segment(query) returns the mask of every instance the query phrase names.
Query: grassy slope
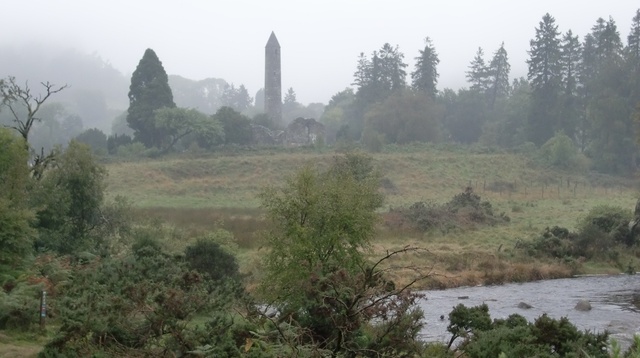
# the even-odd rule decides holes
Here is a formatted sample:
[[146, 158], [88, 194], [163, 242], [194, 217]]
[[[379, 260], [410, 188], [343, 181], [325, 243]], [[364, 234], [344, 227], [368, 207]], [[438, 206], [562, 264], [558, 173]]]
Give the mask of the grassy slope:
[[[386, 178], [386, 208], [427, 200], [443, 203], [469, 185], [473, 186], [478, 194], [493, 204], [496, 212], [505, 212], [512, 219], [508, 225], [479, 228], [475, 230], [422, 234], [409, 231], [391, 231], [383, 227], [374, 243], [372, 256], [376, 257], [390, 249], [398, 249], [410, 244], [427, 248], [428, 252], [405, 256], [392, 263], [400, 265], [433, 266], [436, 280], [424, 284], [425, 288], [548, 278], [569, 274], [553, 264], [527, 260], [513, 255], [513, 247], [517, 239], [526, 239], [541, 232], [547, 226], [558, 225], [573, 228], [579, 218], [595, 205], [608, 204], [633, 209], [638, 192], [632, 182], [610, 177], [567, 173], [540, 168], [523, 156], [510, 154], [473, 153], [460, 148], [438, 149], [431, 146], [408, 146], [373, 155]], [[146, 218], [160, 218], [183, 229], [179, 235], [190, 238], [222, 225], [234, 234], [243, 271], [249, 274], [249, 287], [259, 279], [260, 233], [266, 225], [258, 219], [260, 213], [256, 196], [265, 185], [280, 185], [284, 178], [305, 164], [327, 164], [336, 153], [297, 150], [293, 151], [264, 151], [245, 153], [241, 155], [215, 155], [193, 158], [188, 156], [143, 161], [108, 163], [108, 196], [122, 195], [132, 200], [140, 216]], [[0, 357], [34, 357], [42, 347], [43, 337], [13, 338], [0, 334]], [[586, 265], [588, 272], [612, 272], [617, 270], [614, 263], [595, 263]], [[175, 240], [173, 248], [182, 250], [189, 240]], [[408, 277], [410, 272], [400, 272], [393, 278], [400, 283]], [[513, 191], [499, 190], [508, 186], [516, 187]]]
[[[427, 247], [436, 258], [414, 257], [411, 262], [436, 261], [435, 272], [447, 274], [449, 280], [461, 284], [482, 281], [477, 275], [493, 270], [514, 271], [513, 262], [508, 256], [516, 241], [540, 233], [545, 227], [557, 225], [574, 228], [578, 219], [596, 205], [607, 204], [633, 209], [637, 194], [633, 181], [599, 175], [569, 173], [542, 168], [521, 155], [498, 153], [479, 153], [456, 147], [444, 149], [424, 145], [395, 148], [373, 156], [386, 179], [386, 208], [427, 200], [445, 202], [471, 184], [484, 200], [489, 200], [497, 212], [504, 212], [513, 219], [508, 225], [480, 228], [475, 230], [424, 234], [383, 230], [374, 245], [375, 253], [412, 244]], [[264, 186], [281, 184], [284, 178], [305, 164], [326, 165], [336, 153], [304, 150], [290, 151], [260, 151], [234, 155], [214, 155], [196, 158], [178, 158], [109, 164], [108, 191], [110, 195], [124, 195], [132, 200], [145, 216], [157, 216], [198, 232], [212, 228], [222, 219], [226, 227], [235, 233], [241, 248], [256, 249], [259, 238], [255, 231], [265, 227], [256, 221], [258, 202], [256, 196]], [[251, 270], [253, 255], [245, 253], [245, 270]], [[613, 270], [613, 264], [597, 267], [599, 272]], [[552, 273], [543, 273], [537, 278], [554, 277]], [[507, 257], [506, 262], [494, 267], [503, 257]], [[466, 275], [472, 278], [459, 278]]]

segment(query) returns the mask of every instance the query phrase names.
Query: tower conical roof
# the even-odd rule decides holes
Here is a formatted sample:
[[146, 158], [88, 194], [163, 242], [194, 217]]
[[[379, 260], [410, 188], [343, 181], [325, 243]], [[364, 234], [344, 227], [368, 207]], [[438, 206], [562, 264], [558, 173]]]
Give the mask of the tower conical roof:
[[270, 36], [266, 45], [267, 48], [279, 48], [280, 46], [278, 41], [273, 30]]

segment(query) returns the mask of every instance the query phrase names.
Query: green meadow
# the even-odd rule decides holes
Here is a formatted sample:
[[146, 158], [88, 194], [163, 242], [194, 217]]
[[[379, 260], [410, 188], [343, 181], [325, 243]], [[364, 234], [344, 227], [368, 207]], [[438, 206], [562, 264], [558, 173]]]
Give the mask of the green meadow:
[[[561, 226], [573, 230], [581, 217], [597, 205], [610, 205], [632, 210], [639, 194], [634, 178], [624, 178], [586, 172], [561, 171], [543, 166], [529, 156], [474, 148], [420, 144], [405, 146], [387, 146], [383, 152], [372, 154], [375, 164], [382, 174], [381, 189], [385, 196], [378, 233], [372, 248], [372, 259], [389, 250], [413, 245], [427, 250], [403, 256], [398, 263], [431, 267], [434, 279], [430, 282], [423, 283], [423, 287], [445, 287], [469, 284], [483, 284], [561, 277], [577, 273], [610, 273], [624, 271], [621, 262], [638, 262], [637, 256], [631, 254], [610, 262], [580, 262], [579, 267], [570, 269], [560, 262], [535, 260], [524, 256], [515, 249], [518, 243], [540, 235], [546, 227]], [[184, 153], [160, 159], [110, 162], [106, 164], [109, 173], [107, 191], [110, 198], [120, 194], [132, 202], [139, 220], [158, 220], [180, 231], [175, 247], [180, 248], [191, 239], [212, 230], [222, 228], [232, 233], [243, 270], [250, 278], [258, 272], [263, 233], [269, 225], [262, 219], [258, 195], [264, 187], [281, 185], [287, 177], [305, 165], [325, 167], [338, 152], [327, 150], [300, 148], [229, 152], [198, 155]], [[490, 202], [495, 213], [503, 213], [511, 219], [508, 223], [491, 226], [467, 226], [463, 229], [421, 232], [402, 224], [398, 225], [388, 211], [421, 201], [443, 204], [470, 186], [482, 199]], [[403, 274], [399, 274], [397, 280], [402, 281]]]

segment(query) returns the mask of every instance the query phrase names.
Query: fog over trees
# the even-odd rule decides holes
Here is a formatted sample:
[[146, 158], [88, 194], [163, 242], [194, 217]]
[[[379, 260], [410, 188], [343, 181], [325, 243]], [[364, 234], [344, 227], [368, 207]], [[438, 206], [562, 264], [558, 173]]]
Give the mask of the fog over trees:
[[[223, 107], [229, 107], [253, 122], [277, 129], [299, 117], [315, 118], [326, 125], [326, 143], [346, 141], [358, 142], [370, 150], [379, 150], [383, 144], [418, 141], [458, 143], [500, 147], [513, 150], [529, 143], [539, 148], [556, 135], [565, 135], [573, 142], [576, 152], [591, 159], [591, 168], [610, 173], [629, 173], [636, 165], [636, 138], [634, 120], [638, 115], [637, 103], [639, 67], [640, 16], [637, 11], [628, 15], [633, 20], [630, 29], [619, 29], [614, 18], [598, 18], [588, 34], [578, 34], [569, 29], [564, 30], [551, 13], [546, 13], [536, 24], [529, 40], [526, 77], [513, 78], [508, 44], [498, 38], [492, 48], [478, 47], [474, 56], [469, 56], [467, 67], [458, 69], [467, 79], [466, 86], [459, 88], [442, 88], [439, 84], [441, 62], [437, 48], [438, 40], [425, 34], [423, 48], [403, 49], [391, 42], [382, 42], [378, 49], [362, 48], [359, 56], [352, 58], [353, 68], [352, 86], [327, 99], [326, 103], [299, 103], [297, 88], [289, 87], [283, 94], [283, 123], [273, 123], [263, 115], [264, 92], [262, 88], [250, 88], [229, 78], [188, 79], [178, 74], [165, 73], [173, 98], [171, 106], [196, 110], [210, 117]], [[40, 110], [41, 120], [34, 126], [31, 140], [34, 148], [50, 149], [56, 144], [64, 144], [84, 131], [95, 128], [106, 134], [133, 135], [147, 147], [164, 147], [160, 140], [143, 140], [150, 128], [141, 132], [136, 123], [143, 122], [123, 113], [131, 109], [126, 97], [138, 70], [131, 68], [132, 75], [122, 73], [97, 54], [86, 54], [73, 49], [26, 45], [21, 47], [3, 46], [0, 66], [21, 85], [34, 85], [44, 81], [67, 88]], [[155, 122], [153, 110], [166, 106], [160, 102], [148, 111], [147, 124]], [[0, 122], [10, 126], [12, 116], [6, 111], [0, 111]], [[408, 59], [403, 51], [417, 51], [418, 57]], [[164, 54], [158, 52], [157, 57], [160, 63]]]

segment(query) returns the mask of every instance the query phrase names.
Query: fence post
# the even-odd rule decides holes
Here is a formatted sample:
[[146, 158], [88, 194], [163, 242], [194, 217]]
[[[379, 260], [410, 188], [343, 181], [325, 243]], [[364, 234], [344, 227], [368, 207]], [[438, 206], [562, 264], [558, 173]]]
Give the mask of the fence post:
[[40, 329], [43, 330], [45, 329], [46, 319], [46, 297], [47, 293], [43, 290], [41, 295], [40, 306]]

